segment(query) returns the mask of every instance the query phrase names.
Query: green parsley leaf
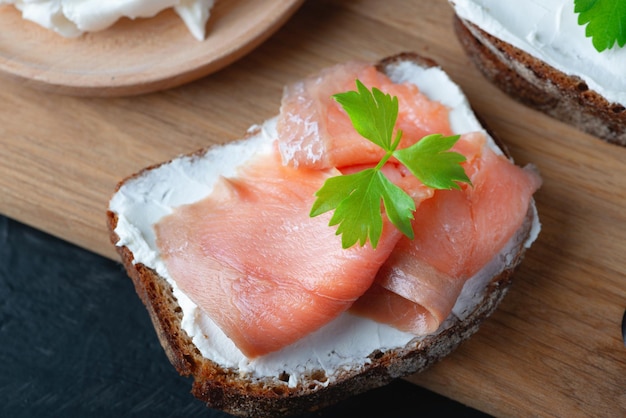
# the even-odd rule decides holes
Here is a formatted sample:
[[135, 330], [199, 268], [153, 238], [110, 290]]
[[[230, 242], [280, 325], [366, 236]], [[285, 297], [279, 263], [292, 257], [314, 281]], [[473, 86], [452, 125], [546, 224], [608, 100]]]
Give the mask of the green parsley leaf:
[[374, 249], [377, 245], [383, 229], [381, 202], [387, 217], [403, 234], [412, 239], [415, 235], [412, 227], [413, 213], [416, 209], [414, 200], [404, 191], [389, 180], [380, 169], [392, 156], [403, 164], [421, 181], [427, 186], [438, 189], [459, 189], [458, 181], [471, 183], [461, 165], [465, 160], [464, 155], [448, 151], [458, 140], [459, 136], [445, 137], [439, 134], [426, 136], [409, 148], [397, 150], [403, 132], [398, 130], [394, 139], [394, 129], [398, 114], [398, 99], [382, 92], [376, 88], [369, 89], [356, 79], [357, 91], [351, 91], [334, 95], [335, 100], [344, 108], [357, 132], [365, 138], [379, 146], [385, 151], [385, 155], [376, 166], [353, 174], [336, 176], [328, 179], [316, 193], [317, 197], [311, 209], [310, 216], [314, 217], [333, 210], [335, 211], [329, 222], [329, 226], [338, 225], [336, 233], [342, 236], [342, 248], [348, 248], [357, 243], [362, 246], [369, 240]]
[[358, 242], [362, 247], [368, 238], [374, 249], [382, 233], [381, 197], [388, 217], [404, 234], [413, 239], [414, 234], [411, 226], [412, 214], [415, 210], [415, 204], [412, 198], [400, 188], [388, 180], [380, 170], [375, 168], [369, 168], [353, 174], [333, 177], [328, 179], [316, 194], [318, 198], [314, 203], [311, 212], [312, 217], [334, 209], [335, 211], [328, 226], [338, 225], [337, 234], [342, 234], [342, 248], [348, 248]]
[[452, 152], [447, 152], [459, 139], [460, 135], [445, 137], [440, 134], [433, 134], [425, 137], [411, 146], [407, 148], [395, 151], [393, 155], [402, 163], [418, 178], [427, 186], [437, 189], [460, 189], [458, 182], [465, 182], [471, 184], [470, 180], [467, 176], [463, 168], [460, 164], [466, 160], [464, 156], [460, 154]]
[[600, 52], [613, 47], [617, 43], [621, 48], [626, 44], [626, 1], [622, 0], [574, 0], [574, 12], [579, 14], [578, 19], [578, 24], [582, 26], [586, 25], [585, 32], [586, 36], [592, 38], [592, 43], [596, 50]]
[[371, 93], [358, 78], [356, 81], [357, 91], [350, 91], [334, 95], [335, 100], [342, 106], [347, 113], [356, 131], [362, 136], [384, 149], [388, 150], [392, 147], [391, 140], [398, 113], [398, 99], [382, 92], [378, 88], [373, 88]]

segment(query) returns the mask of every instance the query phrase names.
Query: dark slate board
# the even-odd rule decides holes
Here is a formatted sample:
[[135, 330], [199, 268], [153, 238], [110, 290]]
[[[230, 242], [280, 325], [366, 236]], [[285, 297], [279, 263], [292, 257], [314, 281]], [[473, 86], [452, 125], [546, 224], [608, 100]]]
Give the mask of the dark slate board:
[[[194, 417], [225, 418], [231, 416], [208, 408], [190, 394], [191, 380], [179, 376], [164, 354], [145, 310], [121, 265], [0, 215], [0, 417]], [[482, 417], [486, 415], [404, 381], [399, 380], [389, 385], [354, 398], [306, 417], [380, 416], [391, 417], [430, 417], [449, 416]]]

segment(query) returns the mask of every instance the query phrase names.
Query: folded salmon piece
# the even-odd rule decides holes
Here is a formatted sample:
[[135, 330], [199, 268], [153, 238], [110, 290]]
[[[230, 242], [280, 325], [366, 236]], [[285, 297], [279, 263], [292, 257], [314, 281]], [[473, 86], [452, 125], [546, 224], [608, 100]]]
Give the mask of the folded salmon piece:
[[343, 250], [340, 236], [335, 235], [336, 228], [328, 227], [330, 213], [313, 218], [309, 214], [316, 192], [328, 177], [341, 174], [336, 170], [311, 170], [280, 165], [278, 153], [257, 157], [235, 176], [219, 180], [210, 196], [196, 203], [179, 207], [155, 225], [157, 243], [168, 270], [182, 291], [212, 319], [249, 359], [278, 350], [313, 332], [345, 311], [371, 286], [376, 274], [402, 236], [386, 219], [382, 236], [375, 251], [369, 244]]
[[424, 335], [436, 331], [444, 320], [448, 317], [465, 283], [499, 253], [524, 222], [533, 194], [541, 185], [541, 177], [531, 168], [524, 169], [514, 164], [503, 155], [494, 153], [486, 144], [485, 136], [480, 133], [463, 135], [454, 149], [466, 156], [465, 169], [473, 185], [463, 185], [461, 190], [437, 190], [431, 199], [422, 200], [417, 208], [413, 225], [415, 236], [413, 240], [403, 237], [377, 275], [374, 286], [352, 306], [352, 312], [389, 324], [399, 329], [419, 335]]
[[430, 100], [413, 84], [393, 82], [373, 65], [359, 62], [349, 62], [324, 69], [318, 74], [292, 84], [286, 87], [282, 98], [280, 115], [277, 122], [278, 142], [283, 163], [298, 167], [321, 169], [334, 167], [339, 168], [361, 164], [375, 164], [382, 158], [384, 151], [378, 146], [357, 134], [345, 110], [331, 97], [335, 94], [356, 89], [355, 79], [359, 79], [368, 88], [376, 87], [385, 93], [398, 97], [399, 111], [396, 128], [404, 132], [399, 148], [404, 148], [411, 145], [424, 136], [434, 133], [450, 135], [451, 131], [448, 118], [448, 108], [438, 102]]

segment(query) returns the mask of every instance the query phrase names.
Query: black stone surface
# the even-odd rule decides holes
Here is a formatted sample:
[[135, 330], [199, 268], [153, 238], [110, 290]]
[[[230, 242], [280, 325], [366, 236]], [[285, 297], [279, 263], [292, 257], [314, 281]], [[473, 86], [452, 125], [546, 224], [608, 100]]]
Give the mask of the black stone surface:
[[[0, 417], [231, 417], [225, 413], [209, 409], [190, 394], [191, 380], [178, 375], [161, 348], [146, 311], [121, 265], [0, 215]], [[443, 416], [484, 417], [488, 416], [399, 379], [390, 385], [353, 398], [306, 417], [439, 417]]]

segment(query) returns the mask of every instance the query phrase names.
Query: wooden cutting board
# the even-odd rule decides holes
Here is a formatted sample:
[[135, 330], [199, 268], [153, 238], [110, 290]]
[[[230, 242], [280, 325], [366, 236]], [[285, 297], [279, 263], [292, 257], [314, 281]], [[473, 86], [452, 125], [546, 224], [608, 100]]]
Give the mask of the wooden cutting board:
[[409, 50], [434, 58], [466, 92], [476, 110], [507, 144], [518, 164], [534, 163], [541, 172], [545, 183], [535, 197], [544, 229], [515, 276], [514, 285], [499, 309], [472, 339], [463, 344], [456, 352], [426, 372], [409, 380], [496, 416], [623, 416], [626, 412], [626, 352], [619, 328], [626, 303], [626, 149], [605, 143], [518, 104], [488, 83], [464, 56], [452, 30], [452, 10], [445, 0], [388, 1], [360, 0], [307, 1], [285, 26], [258, 48], [226, 68], [198, 81], [165, 91], [131, 97], [104, 98], [74, 97], [42, 92], [8, 78], [0, 78], [0, 212], [110, 258], [117, 258], [105, 229], [105, 210], [117, 182], [144, 167], [211, 144], [218, 144], [241, 137], [251, 124], [260, 122], [277, 113], [283, 85], [329, 65], [355, 58], [370, 60]]

